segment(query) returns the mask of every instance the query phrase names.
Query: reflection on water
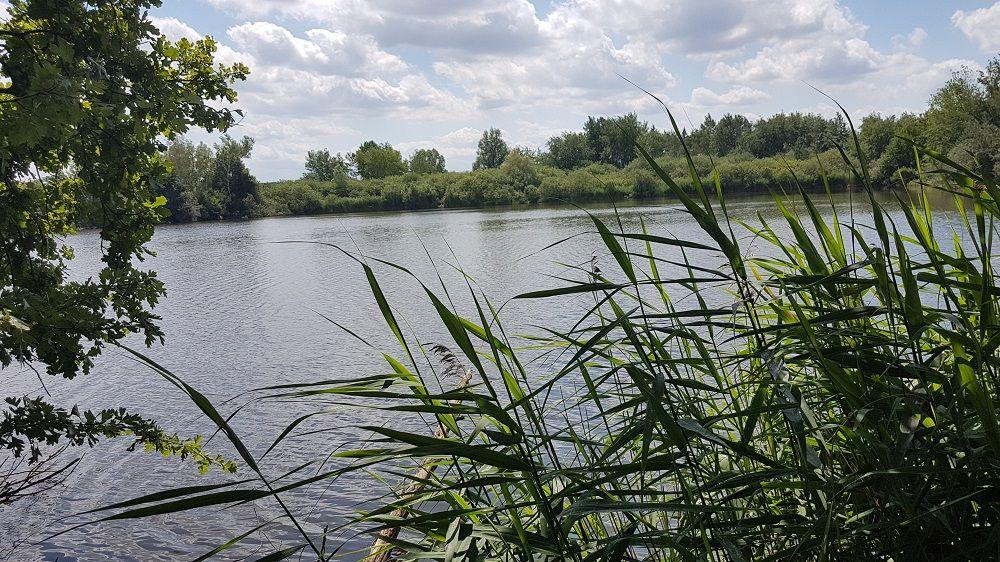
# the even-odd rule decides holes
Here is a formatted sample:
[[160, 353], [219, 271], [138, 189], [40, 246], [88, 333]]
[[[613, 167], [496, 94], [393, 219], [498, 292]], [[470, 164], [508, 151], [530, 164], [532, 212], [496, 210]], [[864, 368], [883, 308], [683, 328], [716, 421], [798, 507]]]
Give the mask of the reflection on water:
[[[596, 235], [572, 236], [594, 229], [586, 213], [576, 208], [557, 207], [499, 211], [470, 210], [266, 219], [236, 223], [211, 223], [160, 227], [152, 244], [159, 254], [151, 263], [169, 290], [158, 308], [168, 343], [148, 353], [219, 403], [256, 387], [283, 383], [359, 376], [386, 368], [377, 354], [323, 319], [323, 315], [349, 328], [381, 350], [396, 352], [357, 264], [332, 246], [285, 241], [319, 241], [403, 265], [433, 286], [439, 274], [451, 288], [465, 286], [455, 266], [469, 273], [498, 306], [517, 293], [559, 285], [551, 276], [578, 276], [570, 268], [588, 263], [595, 252], [606, 271], [615, 264]], [[13, 556], [24, 560], [171, 560], [205, 552], [232, 535], [274, 515], [271, 506], [210, 509], [200, 513], [90, 526], [46, 540], [40, 540], [80, 519], [63, 519], [79, 512], [167, 487], [214, 482], [226, 478], [218, 474], [198, 476], [192, 465], [141, 453], [125, 453], [126, 442], [103, 443], [88, 452], [64, 487], [0, 512], [0, 556], [18, 541], [25, 541]], [[124, 406], [162, 421], [169, 429], [185, 434], [211, 431], [178, 390], [122, 354], [111, 351], [100, 358], [92, 376], [71, 381], [47, 380], [56, 402], [95, 408]], [[273, 475], [338, 446], [353, 446], [366, 437], [351, 427], [384, 422], [376, 412], [333, 405], [330, 414], [308, 429], [331, 428], [321, 436], [290, 441], [282, 454], [269, 457], [264, 468]], [[288, 499], [310, 526], [336, 525], [381, 489], [355, 475]], [[446, 333], [414, 281], [394, 270], [375, 266], [390, 302], [403, 309], [402, 323], [425, 342], [446, 341]], [[640, 215], [651, 233], [702, 242], [710, 241], [674, 201], [661, 204], [620, 208], [625, 229], [638, 231]], [[260, 455], [288, 422], [310, 408], [305, 404], [286, 404], [279, 408], [250, 404], [234, 422], [243, 439]], [[503, 309], [509, 332], [525, 332], [535, 325], [568, 326], [587, 303], [566, 297], [545, 302], [513, 301]], [[759, 196], [729, 200], [732, 219], [756, 224], [758, 213], [777, 230], [782, 220], [770, 198]], [[69, 239], [77, 254], [74, 276], [92, 275], [99, 265], [97, 233], [85, 232]], [[9, 369], [1, 373], [7, 394], [42, 392], [33, 372]], [[450, 292], [458, 308], [468, 315], [470, 302], [461, 291]], [[278, 532], [255, 540], [272, 545], [289, 538]], [[945, 227], [958, 226], [953, 213], [939, 213]], [[222, 404], [226, 414], [244, 403], [238, 399]], [[613, 217], [611, 208], [591, 209], [605, 220]], [[232, 455], [220, 439], [209, 446]], [[933, 203], [950, 210], [950, 198], [939, 198]], [[537, 251], [567, 237], [567, 242], [545, 252]], [[661, 258], [674, 259], [667, 247], [657, 250]], [[838, 195], [839, 204], [846, 204], [850, 196]], [[661, 265], [661, 274], [669, 278], [671, 271]]]

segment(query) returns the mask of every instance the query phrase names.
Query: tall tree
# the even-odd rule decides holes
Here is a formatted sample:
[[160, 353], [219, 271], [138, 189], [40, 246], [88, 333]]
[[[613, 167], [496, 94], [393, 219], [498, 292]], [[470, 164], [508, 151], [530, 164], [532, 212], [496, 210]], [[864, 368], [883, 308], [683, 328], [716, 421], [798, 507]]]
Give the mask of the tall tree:
[[859, 138], [866, 157], [869, 162], [875, 162], [881, 157], [897, 132], [899, 126], [897, 116], [884, 117], [880, 114], [874, 113], [863, 118], [860, 125]]
[[472, 169], [494, 168], [498, 168], [503, 162], [510, 151], [508, 146], [502, 136], [502, 132], [497, 128], [490, 128], [484, 132], [478, 143], [477, 156]]
[[750, 133], [752, 129], [752, 124], [744, 115], [725, 114], [718, 122], [715, 127], [715, 148], [718, 154], [722, 156], [729, 154], [735, 150], [744, 136]]
[[250, 156], [253, 146], [253, 139], [245, 136], [238, 141], [227, 135], [223, 135], [220, 142], [215, 148], [215, 170], [212, 182], [212, 189], [221, 196], [223, 204], [222, 218], [245, 218], [250, 216], [253, 206], [259, 197], [257, 181], [250, 173], [243, 160]]
[[332, 156], [328, 149], [308, 150], [305, 165], [306, 172], [303, 177], [307, 179], [311, 179], [321, 181], [335, 181], [346, 177], [349, 172], [349, 165], [347, 159], [339, 153]]
[[399, 151], [393, 148], [388, 142], [380, 144], [370, 140], [364, 143], [351, 155], [350, 159], [359, 176], [363, 179], [377, 179], [406, 173], [407, 166]]
[[599, 118], [589, 117], [584, 126], [584, 131], [593, 154], [597, 161], [619, 167], [623, 167], [636, 158], [635, 142], [640, 140], [650, 131], [647, 123], [640, 121], [635, 113], [629, 113], [624, 115], [612, 118], [601, 117]]
[[701, 125], [690, 133], [686, 141], [690, 150], [695, 153], [704, 154], [716, 154], [716, 147], [715, 143], [716, 129], [717, 124], [711, 114], [707, 114]]
[[158, 185], [157, 192], [166, 197], [166, 207], [171, 212], [167, 220], [174, 222], [187, 222], [196, 221], [201, 218], [221, 215], [221, 203], [211, 190], [211, 181], [215, 170], [214, 155], [210, 147], [203, 143], [195, 145], [189, 140], [179, 138], [170, 144], [163, 156], [170, 166], [170, 174]]
[[594, 156], [585, 133], [573, 132], [565, 132], [557, 136], [550, 138], [547, 143], [549, 161], [557, 168], [569, 170], [575, 169], [593, 160]]
[[435, 149], [419, 149], [414, 152], [409, 161], [410, 171], [421, 174], [440, 173], [446, 171], [445, 164], [445, 158]]
[[[0, 244], [0, 362], [41, 365], [48, 374], [70, 378], [89, 372], [97, 355], [129, 334], [142, 334], [149, 345], [163, 336], [151, 309], [165, 292], [155, 273], [140, 267], [155, 225], [163, 213], [164, 198], [154, 196], [153, 183], [163, 178], [167, 168], [162, 159], [163, 144], [193, 127], [224, 130], [235, 121], [232, 110], [219, 107], [237, 99], [231, 84], [246, 77], [245, 65], [215, 65], [213, 39], [168, 41], [157, 31], [147, 12], [160, 4], [157, 0], [22, 0], [11, 3], [8, 19], [0, 22]], [[118, 409], [95, 413], [67, 409], [38, 398], [9, 397], [0, 422], [0, 447], [37, 458], [40, 443], [88, 444], [101, 437], [128, 433], [165, 451], [179, 451], [182, 444], [167, 438], [153, 422]], [[87, 281], [67, 281], [67, 263], [72, 254], [59, 241], [73, 230], [79, 200], [97, 200], [104, 270]]]

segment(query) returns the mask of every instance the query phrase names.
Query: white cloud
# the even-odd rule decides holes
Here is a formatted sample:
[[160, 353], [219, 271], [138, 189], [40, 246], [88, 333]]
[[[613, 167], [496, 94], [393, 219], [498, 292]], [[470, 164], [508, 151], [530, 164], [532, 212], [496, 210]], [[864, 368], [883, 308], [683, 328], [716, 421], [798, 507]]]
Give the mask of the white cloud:
[[696, 105], [705, 106], [738, 106], [749, 105], [765, 101], [771, 97], [768, 94], [760, 90], [744, 86], [737, 86], [721, 94], [719, 94], [710, 89], [703, 87], [697, 87], [692, 91], [691, 102]]
[[953, 25], [964, 33], [968, 38], [974, 42], [984, 51], [995, 51], [1000, 48], [1000, 6], [1000, 1], [990, 7], [977, 9], [968, 12], [961, 10], [956, 11], [952, 16], [951, 20]]
[[822, 84], [852, 82], [883, 67], [886, 59], [865, 40], [857, 38], [819, 43], [802, 40], [786, 41], [779, 45], [765, 47], [749, 59], [735, 63], [715, 62], [710, 64], [706, 73], [708, 77], [725, 82], [742, 81], [761, 82], [798, 80], [813, 81]]
[[202, 35], [189, 25], [175, 18], [171, 17], [162, 18], [156, 17], [150, 17], [152, 22], [168, 40], [175, 41], [182, 38], [186, 38], [190, 40], [197, 40], [202, 38]]
[[477, 144], [482, 134], [482, 130], [470, 127], [462, 127], [444, 134], [420, 140], [399, 143], [394, 146], [405, 155], [410, 155], [416, 150], [426, 148], [435, 148], [445, 157], [446, 163], [450, 169], [455, 169], [454, 161], [468, 161], [474, 158], [477, 148]]
[[324, 23], [329, 26], [349, 31], [374, 34], [379, 41], [385, 44], [402, 44], [433, 48], [460, 49], [465, 52], [476, 51], [496, 52], [531, 48], [538, 40], [538, 22], [533, 5], [527, 0], [437, 0], [433, 2], [402, 2], [398, 0], [257, 0], [250, 2], [243, 0], [208, 0], [215, 6], [241, 17], [261, 18], [267, 16], [276, 16]]
[[290, 31], [274, 23], [259, 21], [235, 26], [226, 31], [229, 37], [238, 48], [253, 56], [258, 64], [283, 66], [292, 68], [309, 69], [325, 74], [347, 75], [393, 73], [406, 70], [408, 66], [402, 59], [381, 49], [372, 36], [350, 35], [343, 32], [324, 29], [313, 29], [306, 31], [306, 38], [295, 37]]
[[689, 54], [714, 53], [738, 50], [757, 42], [771, 42], [796, 37], [824, 34], [838, 35], [863, 33], [866, 27], [835, 0], [774, 0], [763, 2], [747, 2], [743, 0], [700, 0], [696, 2], [683, 0], [652, 2], [641, 0], [573, 0], [557, 8], [549, 19], [583, 19], [634, 37], [663, 44], [672, 52]]

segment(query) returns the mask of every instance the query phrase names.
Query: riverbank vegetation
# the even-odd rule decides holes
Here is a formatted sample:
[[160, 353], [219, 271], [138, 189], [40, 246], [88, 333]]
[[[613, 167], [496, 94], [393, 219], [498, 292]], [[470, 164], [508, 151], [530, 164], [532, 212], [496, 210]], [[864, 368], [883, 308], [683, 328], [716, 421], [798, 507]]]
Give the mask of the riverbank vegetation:
[[[581, 131], [568, 131], [549, 139], [542, 151], [508, 146], [499, 129], [487, 129], [478, 143], [475, 164], [470, 172], [446, 172], [444, 157], [435, 149], [420, 149], [407, 158], [389, 144], [368, 141], [349, 154], [332, 154], [325, 148], [307, 152], [304, 176], [298, 179], [261, 183], [250, 177], [241, 161], [249, 156], [250, 144], [243, 152], [230, 150], [236, 141], [226, 138], [214, 149], [181, 141], [165, 154], [177, 170], [161, 187], [171, 212], [169, 220], [176, 222], [230, 218], [375, 210], [397, 210], [518, 205], [565, 201], [573, 202], [639, 200], [670, 196], [634, 148], [634, 139], [690, 193], [695, 187], [686, 172], [687, 163], [678, 137], [639, 120], [634, 113], [616, 117], [588, 117]], [[825, 118], [816, 114], [789, 113], [752, 121], [741, 115], [726, 114], [716, 122], [709, 114], [697, 128], [679, 131], [698, 171], [704, 178], [717, 168], [725, 194], [759, 193], [798, 184], [812, 190], [823, 189], [823, 174], [834, 191], [846, 188], [853, 178], [835, 147], [848, 141], [848, 131], [843, 117]], [[1000, 119], [996, 107], [1000, 106], [1000, 60], [995, 59], [981, 72], [966, 70], [958, 73], [931, 97], [927, 112], [895, 116], [869, 115], [860, 122], [859, 139], [870, 165], [870, 179], [877, 188], [901, 185], [899, 173], [909, 180], [918, 165], [908, 139], [934, 149], [967, 166], [976, 161], [995, 174], [1000, 163]], [[217, 178], [215, 156], [221, 149], [226, 167], [243, 168], [239, 178]]]

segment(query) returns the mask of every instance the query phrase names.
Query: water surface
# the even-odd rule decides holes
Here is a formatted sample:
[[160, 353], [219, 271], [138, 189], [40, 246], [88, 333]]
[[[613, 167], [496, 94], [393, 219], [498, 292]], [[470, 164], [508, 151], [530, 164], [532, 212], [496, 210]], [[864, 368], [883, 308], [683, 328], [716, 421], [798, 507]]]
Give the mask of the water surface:
[[[218, 403], [226, 414], [244, 404], [240, 399], [224, 402], [252, 388], [283, 383], [355, 377], [387, 370], [379, 351], [401, 355], [380, 315], [359, 265], [333, 246], [290, 241], [322, 242], [405, 266], [440, 293], [437, 276], [444, 278], [457, 309], [474, 317], [459, 267], [499, 306], [518, 293], [564, 285], [554, 277], [582, 277], [573, 267], [588, 265], [594, 256], [604, 271], [614, 271], [615, 264], [596, 234], [575, 235], [595, 230], [589, 217], [577, 208], [537, 208], [525, 210], [464, 210], [261, 219], [247, 222], [207, 223], [159, 227], [151, 245], [159, 255], [148, 262], [165, 283], [169, 293], [157, 308], [167, 341], [148, 353]], [[210, 483], [228, 478], [216, 472], [199, 477], [193, 465], [140, 452], [126, 453], [127, 440], [106, 442], [85, 453], [75, 473], [59, 489], [0, 511], [0, 555], [20, 560], [187, 560], [275, 515], [270, 506], [204, 510], [197, 513], [89, 526], [49, 539], [41, 539], [84, 519], [68, 516], [110, 503], [175, 486]], [[45, 379], [56, 403], [94, 409], [123, 406], [160, 421], [169, 429], [185, 435], [212, 431], [184, 394], [121, 352], [112, 350], [100, 358], [92, 374], [72, 381]], [[326, 428], [326, 432], [293, 440], [262, 466], [271, 474], [340, 447], [357, 446], [367, 435], [351, 428], [361, 424], [397, 423], [372, 410], [331, 403], [331, 413], [304, 429]], [[310, 525], [337, 524], [384, 490], [358, 476], [329, 482], [288, 500]], [[401, 309], [404, 328], [427, 342], [447, 342], [446, 333], [416, 282], [402, 273], [373, 263], [390, 302]], [[568, 327], [586, 307], [587, 299], [562, 298], [550, 301], [512, 301], [502, 312], [508, 332], [530, 332], [534, 325]], [[290, 420], [310, 409], [308, 404], [250, 405], [234, 419], [241, 436], [259, 456]], [[641, 216], [651, 233], [708, 243], [708, 238], [675, 202], [620, 209], [625, 228], [636, 232]], [[99, 265], [98, 234], [88, 230], [69, 239], [77, 254], [72, 273], [78, 278], [93, 274]], [[730, 201], [733, 218], [754, 222], [759, 212], [776, 227], [781, 221], [771, 200], [763, 196]], [[39, 394], [40, 384], [31, 371], [8, 369], [0, 373], [7, 394]], [[234, 557], [265, 554], [295, 538], [280, 530], [256, 537]], [[368, 348], [329, 322], [324, 316], [352, 329], [375, 348]], [[612, 208], [590, 208], [599, 217], [614, 222]], [[221, 439], [210, 442], [209, 448], [233, 455]], [[721, 258], [702, 254], [699, 265], [714, 266]], [[564, 238], [569, 240], [545, 252], [538, 251]], [[662, 246], [659, 257], [678, 259]], [[661, 275], [671, 276], [670, 267], [661, 267]]]

